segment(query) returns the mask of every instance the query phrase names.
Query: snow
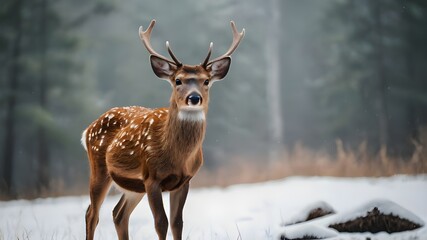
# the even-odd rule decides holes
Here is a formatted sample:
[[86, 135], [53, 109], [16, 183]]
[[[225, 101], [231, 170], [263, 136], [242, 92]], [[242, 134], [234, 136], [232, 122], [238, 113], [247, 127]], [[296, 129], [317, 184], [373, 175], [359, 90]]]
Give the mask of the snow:
[[317, 201], [307, 206], [296, 215], [292, 217], [289, 221], [284, 224], [284, 225], [288, 225], [293, 224], [299, 222], [305, 221], [308, 217], [311, 211], [315, 209], [319, 208], [327, 212], [335, 212], [335, 210], [327, 203], [323, 201]]
[[336, 230], [311, 224], [301, 224], [303, 225], [298, 225], [286, 227], [283, 233], [286, 238], [292, 239], [296, 238], [296, 239], [300, 238], [317, 236], [315, 237], [319, 238], [329, 238], [338, 236], [338, 232]]
[[[396, 176], [388, 178], [344, 178], [322, 177], [295, 177], [263, 183], [240, 185], [224, 188], [213, 188], [191, 189], [184, 211], [184, 227], [183, 238], [192, 240], [205, 239], [221, 240], [226, 239], [278, 239], [282, 233], [298, 235], [306, 233], [327, 234], [339, 234], [334, 239], [365, 239], [369, 236], [373, 239], [427, 239], [427, 226], [416, 230], [390, 234], [382, 232], [377, 234], [363, 233], [358, 234], [340, 233], [325, 227], [325, 223], [338, 216], [344, 217], [355, 217], [351, 213], [360, 212], [370, 206], [375, 199], [384, 199], [381, 210], [406, 216], [410, 219], [425, 223], [427, 219], [427, 174], [418, 176]], [[84, 215], [89, 202], [88, 196], [41, 199], [30, 201], [23, 200], [0, 202], [0, 239], [84, 239], [85, 233]], [[157, 239], [153, 225], [153, 221], [146, 196], [131, 215], [129, 232], [131, 239]], [[119, 198], [118, 194], [107, 197], [101, 209], [99, 225], [96, 230], [95, 239], [117, 239], [111, 213]], [[308, 222], [286, 227], [282, 225], [290, 221], [309, 205], [322, 200], [334, 208], [337, 214]], [[164, 194], [165, 210], [169, 207], [169, 195]], [[403, 208], [388, 205], [386, 201], [392, 201]], [[407, 211], [411, 212], [418, 216], [411, 216]], [[167, 239], [173, 239], [170, 232]], [[368, 204], [359, 208], [364, 202]]]
[[393, 202], [389, 200], [383, 199], [375, 199], [359, 207], [354, 210], [344, 213], [338, 214], [332, 217], [328, 222], [331, 224], [341, 223], [353, 220], [359, 217], [365, 217], [368, 211], [372, 211], [376, 207], [382, 213], [386, 215], [391, 214], [395, 216], [406, 219], [414, 223], [424, 226], [424, 221], [414, 214], [406, 209]]

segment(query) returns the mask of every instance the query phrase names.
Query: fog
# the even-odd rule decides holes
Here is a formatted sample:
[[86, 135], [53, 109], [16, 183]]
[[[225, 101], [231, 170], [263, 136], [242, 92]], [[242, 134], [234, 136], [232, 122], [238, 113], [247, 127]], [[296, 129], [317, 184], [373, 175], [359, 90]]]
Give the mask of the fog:
[[[271, 1], [239, 0], [198, 1], [194, 0], [172, 1], [101, 0], [91, 1], [4, 0], [0, 5], [0, 166], [0, 198], [12, 198], [84, 193], [87, 189], [89, 171], [86, 154], [80, 143], [81, 132], [95, 119], [112, 107], [138, 105], [152, 108], [168, 106], [171, 90], [170, 84], [157, 78], [151, 68], [148, 53], [141, 43], [138, 34], [139, 26], [147, 27], [152, 18], [157, 20], [151, 39], [154, 48], [167, 57], [165, 42], [169, 41], [177, 57], [186, 64], [199, 64], [205, 58], [209, 43], [213, 42], [213, 58], [222, 55], [230, 46], [232, 39], [230, 20], [235, 21], [238, 29], [245, 28], [246, 34], [232, 58], [232, 66], [225, 80], [216, 82], [212, 88], [207, 121], [208, 125], [204, 146], [205, 163], [204, 170], [211, 171], [229, 166], [236, 159], [247, 159], [261, 166], [277, 161], [287, 161], [283, 152], [292, 152], [296, 145], [301, 145], [308, 149], [335, 155], [337, 141], [342, 142], [345, 149], [358, 149], [364, 143], [366, 153], [374, 155], [385, 148], [385, 154], [406, 164], [427, 138], [427, 67], [427, 3], [421, 1], [377, 0]], [[426, 163], [425, 153], [420, 154], [422, 163]]]

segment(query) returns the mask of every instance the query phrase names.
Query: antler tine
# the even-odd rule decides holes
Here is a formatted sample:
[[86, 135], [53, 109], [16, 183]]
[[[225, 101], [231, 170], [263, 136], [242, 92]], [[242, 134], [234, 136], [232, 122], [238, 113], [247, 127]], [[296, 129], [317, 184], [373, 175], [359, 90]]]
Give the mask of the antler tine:
[[169, 41], [166, 41], [166, 46], [169, 54], [178, 67], [182, 66], [182, 64], [176, 57], [173, 53], [170, 47]]
[[214, 59], [215, 60], [210, 61], [207, 65], [211, 64], [213, 62], [223, 58], [231, 56], [231, 55], [237, 48], [240, 42], [243, 38], [245, 34], [245, 30], [244, 27], [240, 33], [239, 33], [234, 22], [235, 21], [232, 21], [230, 22], [233, 34], [233, 39], [232, 43], [230, 47], [227, 51], [226, 53], [219, 57]]
[[207, 67], [207, 65], [209, 61], [209, 59], [211, 55], [213, 44], [213, 42], [211, 42], [209, 46], [208, 52], [207, 56], [204, 61], [201, 65], [204, 67]]
[[139, 28], [139, 34], [140, 38], [147, 50], [151, 55], [154, 55], [170, 63], [175, 64], [177, 63], [175, 62], [174, 62], [163, 56], [155, 51], [151, 45], [150, 41], [151, 35], [151, 33], [156, 21], [154, 18], [150, 23], [146, 31], [143, 31], [143, 27], [141, 25]]

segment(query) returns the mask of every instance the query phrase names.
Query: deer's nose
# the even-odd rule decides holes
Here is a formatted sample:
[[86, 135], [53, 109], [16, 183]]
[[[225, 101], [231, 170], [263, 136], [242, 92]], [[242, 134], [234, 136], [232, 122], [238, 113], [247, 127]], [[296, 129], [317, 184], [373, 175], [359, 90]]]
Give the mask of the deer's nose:
[[187, 98], [187, 104], [190, 105], [200, 105], [202, 100], [202, 96], [201, 98], [200, 94], [196, 93], [191, 93]]

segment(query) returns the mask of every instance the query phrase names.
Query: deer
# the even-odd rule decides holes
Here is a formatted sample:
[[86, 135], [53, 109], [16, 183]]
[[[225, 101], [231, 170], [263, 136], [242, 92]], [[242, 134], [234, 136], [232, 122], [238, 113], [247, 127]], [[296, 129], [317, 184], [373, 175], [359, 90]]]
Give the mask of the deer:
[[210, 43], [207, 56], [200, 65], [189, 65], [181, 63], [173, 53], [167, 40], [166, 46], [171, 59], [161, 55], [154, 50], [151, 44], [151, 34], [156, 22], [154, 18], [144, 32], [142, 25], [139, 29], [139, 36], [150, 56], [151, 67], [156, 76], [169, 82], [172, 87], [169, 107], [157, 108], [153, 109], [137, 106], [112, 108], [103, 114], [89, 125], [82, 133], [81, 143], [87, 152], [90, 167], [89, 188], [90, 203], [87, 209], [85, 217], [86, 227], [86, 239], [92, 240], [99, 221], [99, 214], [100, 208], [111, 186], [115, 185], [122, 194], [120, 199], [112, 211], [113, 219], [118, 237], [121, 240], [129, 238], [128, 234], [129, 216], [146, 193], [153, 217], [155, 230], [160, 240], [166, 239], [169, 224], [163, 204], [162, 192], [170, 192], [170, 222], [173, 239], [177, 240], [182, 238], [183, 223], [183, 209], [189, 190], [189, 182], [202, 166], [204, 160], [202, 146], [205, 136], [210, 88], [214, 82], [224, 79], [230, 68], [232, 54], [236, 49], [244, 36], [246, 30], [238, 31], [234, 22], [231, 22], [233, 37], [231, 45], [226, 53], [210, 61], [213, 43]]

